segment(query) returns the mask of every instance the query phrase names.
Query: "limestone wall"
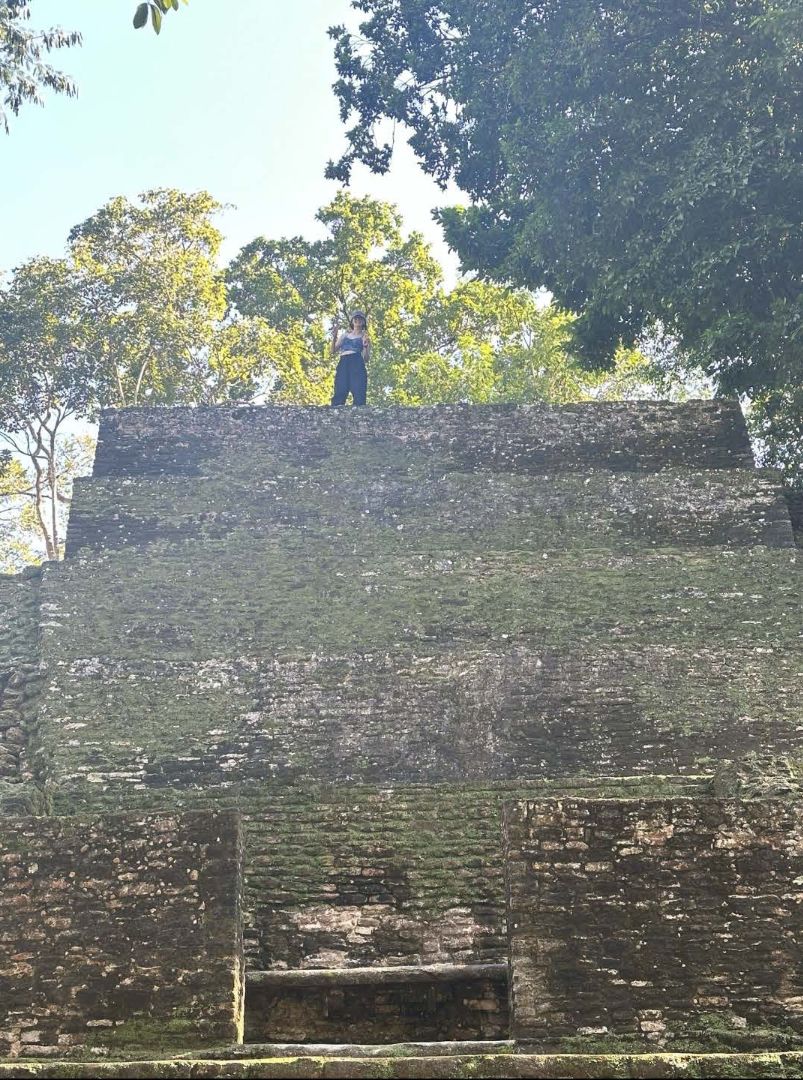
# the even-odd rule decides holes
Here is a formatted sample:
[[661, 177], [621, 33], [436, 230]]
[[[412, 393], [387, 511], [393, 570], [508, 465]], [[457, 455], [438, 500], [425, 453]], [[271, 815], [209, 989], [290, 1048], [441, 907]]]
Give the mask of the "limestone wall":
[[[198, 791], [220, 786], [228, 790], [263, 779], [280, 784], [318, 782], [417, 783], [663, 774], [710, 774], [719, 762], [769, 748], [778, 755], [799, 756], [801, 674], [792, 636], [795, 602], [790, 595], [786, 609], [767, 615], [764, 635], [751, 642], [709, 641], [704, 632], [693, 642], [644, 645], [578, 642], [577, 650], [538, 647], [538, 642], [482, 650], [473, 642], [458, 649], [385, 647], [374, 652], [292, 654], [274, 659], [224, 657], [193, 661], [88, 657], [53, 660], [43, 710], [43, 733], [37, 759], [59, 776], [53, 795], [66, 807], [92, 806], [99, 794], [117, 791], [120, 797], [179, 786]], [[781, 645], [774, 636], [785, 621], [789, 639]]]
[[[75, 485], [65, 563], [47, 566], [39, 579], [0, 579], [0, 808], [21, 810], [32, 784], [52, 818], [18, 819], [3, 829], [0, 941], [12, 952], [0, 964], [8, 1051], [39, 1054], [234, 1039], [240, 1019], [236, 809], [244, 822], [243, 913], [246, 962], [264, 980], [250, 1007], [253, 1038], [404, 1038], [503, 1034], [503, 978], [383, 984], [381, 993], [350, 985], [342, 969], [495, 964], [516, 953], [516, 1034], [535, 1039], [698, 1040], [707, 1024], [736, 1038], [765, 1024], [776, 1041], [798, 1039], [799, 820], [793, 804], [706, 802], [707, 794], [746, 762], [782, 759], [788, 792], [801, 775], [800, 578], [788, 509], [774, 473], [754, 470], [743, 419], [734, 402], [358, 410], [274, 408], [138, 409], [103, 414], [94, 476]], [[334, 981], [276, 991], [285, 971]], [[508, 801], [512, 869], [506, 894], [502, 806]], [[675, 948], [694, 956], [687, 971], [679, 970]]]
[[167, 473], [156, 476], [97, 476], [76, 481], [67, 542], [68, 557], [99, 550], [134, 549], [156, 544], [176, 550], [186, 541], [220, 541], [234, 536], [247, 552], [253, 540], [331, 540], [342, 553], [395, 555], [452, 546], [469, 553], [516, 550], [584, 551], [614, 547], [623, 552], [666, 546], [678, 548], [738, 545], [792, 546], [788, 508], [774, 474], [747, 469], [712, 470], [668, 466], [659, 472], [614, 470], [589, 466], [586, 472], [523, 473], [445, 471], [435, 454], [409, 472], [406, 466], [407, 447], [396, 462], [346, 459], [347, 469], [333, 457], [313, 465], [281, 461], [263, 452], [245, 476], [241, 461], [238, 472], [189, 477]]
[[685, 646], [785, 646], [797, 640], [799, 624], [792, 606], [801, 598], [794, 549], [748, 549], [738, 559], [717, 549], [681, 555], [666, 549], [639, 554], [527, 552], [468, 554], [452, 549], [393, 557], [338, 553], [329, 545], [294, 542], [209, 543], [173, 552], [148, 551], [96, 558], [90, 566], [74, 561], [46, 572], [42, 596], [48, 616], [42, 635], [44, 655], [54, 661], [95, 656], [171, 660], [319, 652], [380, 650], [384, 648], [518, 644], [570, 650], [609, 643]]
[[683, 1040], [703, 1043], [729, 1036], [733, 1045], [762, 1033], [781, 1043], [803, 1034], [803, 809], [798, 802], [736, 802], [709, 800], [609, 800], [557, 799], [511, 804], [506, 812], [513, 1036], [547, 1045], [571, 1038], [632, 1040], [675, 1044]]
[[561, 407], [460, 407], [347, 410], [286, 408], [136, 409], [103, 414], [94, 478], [76, 485], [65, 565], [48, 569], [43, 586], [43, 656], [49, 679], [36, 762], [40, 776], [80, 806], [99, 793], [181, 786], [205, 790], [259, 780], [394, 783], [709, 772], [758, 748], [797, 753], [801, 687], [798, 663], [800, 584], [787, 506], [774, 475], [754, 471], [742, 415], [732, 401], [684, 404], [616, 403]]
[[[503, 851], [501, 823], [504, 801], [538, 798], [556, 791], [598, 797], [642, 797], [648, 794], [685, 795], [701, 791], [700, 780], [651, 776], [646, 778], [569, 780], [535, 783], [455, 783], [386, 785], [253, 782], [247, 785], [190, 790], [180, 782], [129, 793], [126, 802], [138, 808], [174, 812], [197, 805], [237, 806], [242, 812], [245, 837], [244, 932], [247, 963], [252, 970], [418, 964], [501, 962], [507, 958]], [[119, 806], [119, 789], [92, 785], [95, 806]], [[60, 815], [76, 809], [71, 793], [55, 794], [54, 811]]]
[[180, 815], [109, 814], [85, 818], [8, 818], [0, 822], [0, 1053], [12, 1056], [54, 1056], [74, 1051], [173, 1047], [235, 1041], [242, 1029], [241, 876], [242, 852], [236, 813], [188, 812]]
[[673, 465], [719, 469], [754, 465], [745, 425], [737, 401], [724, 401], [675, 404], [645, 402], [542, 406], [445, 406], [332, 410], [315, 407], [234, 407], [108, 410], [102, 414], [94, 475], [134, 476], [171, 474], [200, 477], [216, 473], [254, 475], [254, 462], [262, 457], [314, 467], [330, 460], [359, 475], [385, 461], [397, 468], [436, 467], [442, 470], [539, 473], [556, 470], [586, 470], [590, 467], [635, 471], [660, 469]]

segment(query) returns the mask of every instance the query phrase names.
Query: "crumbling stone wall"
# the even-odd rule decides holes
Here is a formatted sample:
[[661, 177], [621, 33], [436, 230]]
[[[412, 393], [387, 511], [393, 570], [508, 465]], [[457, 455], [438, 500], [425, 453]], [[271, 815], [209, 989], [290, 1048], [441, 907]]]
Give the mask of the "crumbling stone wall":
[[[236, 805], [242, 813], [245, 837], [244, 902], [244, 946], [250, 970], [341, 968], [356, 966], [502, 962], [506, 960], [504, 861], [501, 827], [502, 806], [505, 800], [535, 798], [555, 791], [606, 797], [639, 796], [660, 791], [668, 795], [687, 795], [706, 789], [698, 778], [581, 779], [529, 784], [503, 783], [484, 784], [388, 785], [293, 783], [255, 783], [200, 792], [177, 783], [128, 795], [129, 806], [174, 813], [199, 804]], [[119, 791], [94, 785], [96, 806], [119, 806]], [[56, 813], [73, 813], [74, 805], [68, 795], [53, 802]]]
[[[507, 956], [502, 803], [559, 795], [620, 799], [697, 794], [729, 777], [729, 765], [765, 751], [787, 761], [792, 781], [800, 771], [800, 582], [788, 509], [773, 473], [754, 471], [744, 422], [735, 403], [339, 410], [283, 408], [135, 409], [103, 415], [94, 476], [75, 485], [65, 564], [46, 566], [41, 584], [38, 641], [44, 678], [41, 707], [23, 728], [28, 744], [13, 758], [14, 777], [36, 781], [45, 806], [65, 818], [43, 828], [34, 860], [10, 851], [9, 895], [18, 902], [17, 882], [59, 865], [58, 836], [98, 895], [70, 897], [79, 924], [53, 933], [88, 933], [89, 916], [118, 911], [120, 880], [106, 871], [123, 822], [141, 911], [198, 913], [196, 892], [178, 889], [173, 867], [136, 832], [136, 822], [212, 807], [241, 809], [245, 827], [245, 943], [249, 966], [265, 975], [335, 974], [324, 988], [265, 989], [249, 1020], [253, 1037], [427, 1038], [502, 1034], [506, 1021], [500, 983], [387, 984], [378, 996], [342, 980], [343, 969], [499, 962]], [[15, 1011], [10, 1046], [44, 1054], [89, 1044], [159, 1043], [155, 1027], [184, 1042], [230, 1036], [237, 960], [203, 961], [203, 972], [226, 970], [228, 1005], [208, 996], [198, 970], [179, 967], [188, 954], [153, 950], [140, 999], [117, 995], [112, 955], [98, 975], [98, 939], [92, 939], [84, 967], [67, 965], [68, 1000], [23, 979], [18, 1000], [34, 994], [40, 1013]], [[728, 969], [721, 1009], [707, 990], [690, 1003], [682, 985], [668, 1007], [626, 1001], [610, 1023], [628, 1039], [671, 1032], [681, 1009], [708, 1009], [736, 1030], [754, 1017], [736, 1009]], [[559, 1036], [584, 1026], [570, 1011], [590, 1009], [610, 972], [581, 934], [576, 952], [601, 983], [549, 1017]], [[190, 995], [187, 1016], [163, 1027], [164, 964], [172, 987]], [[777, 986], [782, 1015], [764, 1011], [755, 1022], [785, 1023], [792, 994]], [[684, 866], [658, 861], [651, 869], [685, 887]], [[709, 928], [704, 890], [694, 879], [689, 894], [705, 898], [689, 926]], [[109, 945], [127, 961], [134, 932], [122, 931]], [[136, 819], [105, 816], [112, 809], [129, 809]], [[577, 891], [589, 864], [579, 859]], [[177, 942], [189, 929], [170, 923]]]
[[25, 782], [31, 779], [26, 750], [40, 703], [39, 638], [39, 597], [40, 571], [31, 571], [18, 575], [0, 575], [0, 813], [23, 813], [34, 809], [29, 786]]
[[0, 822], [0, 1053], [12, 1056], [54, 1056], [74, 1051], [170, 1047], [236, 1041], [242, 1030], [241, 868], [242, 856], [238, 816], [233, 811], [194, 811], [178, 815], [108, 814], [90, 817], [8, 818]]
[[505, 817], [512, 982], [512, 1030], [514, 1037], [550, 1046], [563, 1040], [611, 1038], [677, 1045], [727, 1040], [748, 1045], [751, 1033], [775, 1039], [775, 1045], [800, 1041], [803, 1035], [803, 809], [797, 801], [551, 799], [509, 804]]
[[518, 645], [576, 652], [611, 643], [715, 648], [766, 645], [781, 649], [796, 643], [799, 624], [791, 607], [801, 598], [794, 549], [750, 549], [737, 558], [716, 551], [685, 554], [664, 550], [633, 555], [598, 551], [577, 554], [486, 551], [482, 556], [450, 550], [389, 558], [380, 554], [344, 556], [327, 543], [312, 544], [289, 535], [280, 541], [209, 543], [162, 553], [156, 548], [93, 560], [91, 575], [79, 560], [45, 573], [42, 590], [49, 618], [42, 631], [45, 658], [56, 660], [97, 656], [120, 658], [203, 659], [318, 652], [332, 653], [389, 649]]

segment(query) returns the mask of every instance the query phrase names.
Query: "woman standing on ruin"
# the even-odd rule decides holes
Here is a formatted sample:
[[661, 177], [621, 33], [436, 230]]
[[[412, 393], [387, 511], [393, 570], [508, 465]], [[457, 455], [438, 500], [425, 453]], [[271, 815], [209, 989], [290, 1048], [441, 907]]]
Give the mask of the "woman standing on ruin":
[[354, 405], [366, 405], [367, 375], [366, 363], [370, 356], [371, 344], [367, 332], [367, 319], [365, 313], [358, 311], [352, 314], [348, 331], [340, 331], [336, 324], [333, 328], [331, 352], [333, 356], [339, 356], [334, 382], [334, 390], [331, 405], [338, 406], [345, 404], [347, 396], [351, 393]]

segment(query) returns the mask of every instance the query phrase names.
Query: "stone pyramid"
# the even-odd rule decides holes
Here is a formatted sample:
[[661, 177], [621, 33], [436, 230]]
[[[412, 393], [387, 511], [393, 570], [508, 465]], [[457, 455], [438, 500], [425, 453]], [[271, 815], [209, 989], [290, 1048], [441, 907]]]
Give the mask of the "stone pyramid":
[[800, 579], [788, 509], [774, 474], [755, 469], [738, 405], [721, 402], [334, 410], [272, 407], [136, 409], [103, 413], [93, 477], [76, 482], [64, 562], [0, 583], [0, 841], [5, 876], [0, 901], [0, 999], [7, 1009], [0, 1044], [11, 1058], [137, 1057], [254, 1045], [322, 1045], [342, 1071], [342, 1046], [414, 1045], [439, 1043], [451, 1065], [478, 1075], [545, 1075], [544, 1053], [647, 1055], [660, 1051], [788, 1051], [787, 1071], [803, 1038], [800, 937], [803, 902], [803, 817], [797, 796], [803, 734]]

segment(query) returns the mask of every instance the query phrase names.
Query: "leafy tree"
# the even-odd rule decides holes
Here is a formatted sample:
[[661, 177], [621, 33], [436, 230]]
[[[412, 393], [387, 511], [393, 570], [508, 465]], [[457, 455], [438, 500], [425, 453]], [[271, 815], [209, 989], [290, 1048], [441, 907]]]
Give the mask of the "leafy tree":
[[791, 386], [782, 390], [766, 392], [760, 395], [752, 402], [747, 415], [749, 428], [758, 445], [760, 463], [765, 466], [779, 469], [787, 479], [788, 488], [796, 490], [799, 499], [803, 494], [803, 386]]
[[398, 213], [392, 206], [367, 198], [358, 200], [343, 192], [315, 216], [328, 234], [321, 240], [310, 241], [300, 237], [278, 240], [260, 238], [245, 246], [226, 271], [229, 296], [235, 318], [259, 319], [275, 375], [274, 400], [323, 404], [331, 395], [332, 361], [327, 352], [333, 325], [346, 325], [351, 312], [357, 308], [367, 312], [373, 344], [372, 379], [375, 389], [390, 382], [394, 359], [410, 349], [411, 333], [440, 283], [441, 269], [418, 232], [404, 238]]
[[[195, 403], [226, 399], [229, 380], [225, 353], [219, 356], [218, 343], [226, 307], [225, 283], [216, 263], [222, 237], [212, 218], [222, 207], [206, 192], [188, 194], [170, 188], [143, 193], [138, 203], [116, 197], [69, 233], [70, 258], [80, 284], [81, 300], [91, 331], [90, 349], [102, 382], [101, 400], [106, 404], [124, 406], [144, 403]], [[248, 390], [258, 358], [252, 355], [248, 374], [239, 355], [238, 375]], [[231, 333], [225, 343], [231, 346]]]
[[[57, 499], [53, 500], [49, 480], [51, 463], [43, 453], [36, 458], [42, 482], [37, 486], [37, 473], [25, 464], [27, 455], [21, 460], [12, 457], [11, 465], [0, 477], [0, 573], [14, 573], [45, 558], [51, 559], [60, 558], [63, 552], [63, 542], [74, 477], [87, 472], [91, 465], [95, 442], [92, 436], [86, 433], [63, 435], [58, 439], [52, 464], [58, 487]], [[53, 532], [50, 519], [51, 508], [55, 512], [56, 526]]]
[[570, 336], [575, 316], [540, 303], [533, 293], [479, 280], [464, 280], [450, 290], [444, 287], [441, 270], [419, 233], [404, 237], [399, 213], [390, 205], [342, 192], [317, 215], [327, 234], [322, 240], [260, 238], [243, 248], [226, 272], [233, 317], [227, 331], [242, 336], [241, 318], [248, 318], [248, 333], [259, 337], [258, 349], [274, 373], [269, 398], [290, 403], [325, 404], [331, 397], [334, 360], [327, 354], [333, 326], [345, 325], [352, 310], [366, 310], [372, 342], [370, 392], [372, 404], [415, 404], [439, 402], [568, 401], [588, 399], [599, 391], [603, 378], [584, 371], [570, 353]]
[[[76, 31], [66, 31], [58, 27], [40, 31], [31, 30], [26, 24], [31, 18], [31, 0], [0, 0], [0, 123], [8, 134], [10, 129], [9, 114], [17, 115], [24, 103], [43, 104], [42, 91], [48, 90], [74, 97], [78, 92], [74, 81], [48, 64], [44, 57], [53, 50], [81, 45], [82, 35]], [[133, 19], [134, 28], [140, 28], [150, 21], [154, 31], [160, 34], [163, 16], [170, 10], [179, 11], [179, 0], [147, 0], [137, 5]], [[182, 0], [185, 5], [190, 0]]]
[[30, 512], [28, 497], [30, 486], [29, 478], [23, 464], [14, 458], [9, 458], [0, 475], [0, 573], [16, 573], [26, 565], [37, 562], [37, 545], [30, 542], [29, 531], [23, 524]]
[[580, 400], [587, 396], [587, 377], [568, 353], [572, 315], [540, 304], [532, 293], [476, 280], [462, 281], [450, 291], [440, 290], [431, 298], [414, 330], [411, 349], [395, 359], [389, 397], [395, 402], [412, 405], [436, 402], [470, 402], [482, 403], [552, 401], [557, 402]]
[[263, 390], [271, 401], [323, 404], [330, 399], [334, 361], [327, 352], [333, 324], [343, 324], [356, 306], [368, 310], [373, 338], [372, 397], [375, 403], [570, 401], [643, 392], [658, 369], [640, 354], [621, 352], [613, 375], [584, 372], [569, 349], [573, 316], [525, 291], [479, 280], [465, 280], [447, 290], [439, 266], [419, 234], [405, 235], [394, 207], [341, 193], [317, 215], [326, 232], [322, 239], [259, 240], [246, 246], [226, 272], [230, 295], [215, 262], [221, 237], [212, 220], [218, 205], [207, 195], [164, 190], [146, 193], [137, 203], [115, 198], [72, 232], [66, 259], [34, 259], [17, 269], [0, 297], [0, 443], [14, 451], [0, 485], [0, 563], [11, 568], [35, 556], [59, 557], [71, 480], [88, 461], [92, 445], [76, 436], [74, 421], [93, 417], [100, 406], [148, 403], [210, 403], [251, 399]]
[[0, 123], [8, 134], [9, 128], [9, 113], [16, 115], [24, 103], [42, 104], [42, 90], [47, 89], [72, 96], [77, 93], [73, 81], [46, 63], [43, 57], [51, 51], [80, 44], [81, 34], [56, 28], [44, 31], [33, 31], [26, 25], [30, 17], [30, 0], [0, 0]]
[[[64, 511], [69, 502], [72, 478], [84, 462], [89, 447], [79, 438], [63, 434], [70, 420], [88, 413], [98, 396], [99, 382], [91, 351], [87, 347], [87, 328], [76, 280], [66, 260], [36, 259], [17, 269], [8, 289], [0, 295], [0, 442], [15, 455], [0, 479], [0, 516], [4, 521], [8, 553], [18, 559], [39, 546], [47, 559], [58, 559], [62, 544]], [[9, 532], [9, 521], [15, 512], [14, 527]]]
[[17, 269], [0, 297], [0, 446], [14, 453], [10, 463], [6, 452], [0, 490], [0, 562], [14, 566], [36, 554], [51, 559], [59, 558], [72, 479], [91, 459], [92, 440], [76, 433], [75, 421], [93, 419], [100, 407], [112, 405], [218, 402], [251, 396], [258, 383], [266, 341], [260, 325], [247, 319], [226, 323], [225, 286], [215, 262], [222, 236], [211, 221], [219, 206], [209, 195], [162, 190], [146, 193], [137, 203], [115, 198], [72, 231], [66, 259], [34, 259]]
[[406, 124], [424, 169], [442, 183], [452, 178], [471, 198], [472, 206], [441, 211], [440, 218], [464, 268], [527, 287], [547, 286], [561, 306], [579, 313], [571, 332], [586, 364], [610, 364], [620, 342], [630, 347], [658, 324], [677, 341], [682, 352], [717, 381], [718, 390], [756, 396], [801, 384], [801, 334], [803, 330], [803, 168], [803, 7], [795, 0], [503, 0], [360, 0], [353, 5], [367, 14], [358, 36], [334, 27], [341, 112], [349, 127], [349, 150], [328, 174], [345, 181], [357, 159], [380, 173], [389, 166], [394, 125]]

